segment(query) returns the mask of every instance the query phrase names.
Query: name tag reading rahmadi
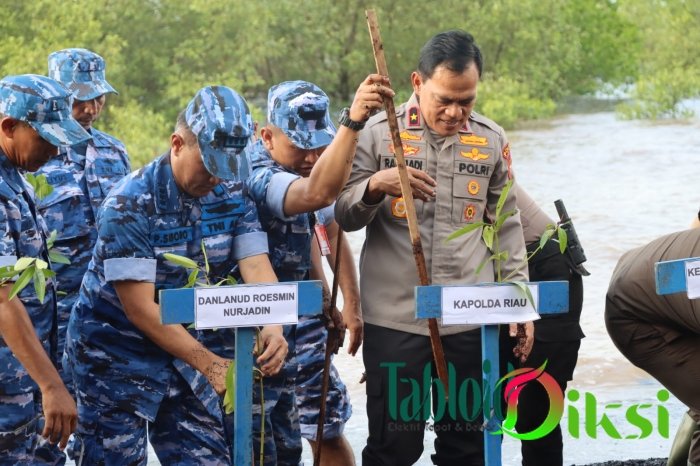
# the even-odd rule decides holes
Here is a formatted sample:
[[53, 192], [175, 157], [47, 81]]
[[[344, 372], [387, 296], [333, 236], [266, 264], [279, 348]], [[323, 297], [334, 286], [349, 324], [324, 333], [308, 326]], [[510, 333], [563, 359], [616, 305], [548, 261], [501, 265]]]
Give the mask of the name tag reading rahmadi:
[[442, 288], [442, 325], [484, 325], [510, 323], [520, 323], [539, 319], [539, 315], [536, 311], [538, 303], [538, 285], [528, 285], [534, 301], [530, 302], [524, 292], [515, 285], [484, 285], [482, 286], [447, 286]]
[[695, 260], [689, 260], [685, 262], [685, 266], [686, 286], [688, 297], [690, 299], [695, 299], [700, 298], [700, 258]]
[[298, 284], [281, 284], [265, 285], [240, 285], [229, 287], [196, 288], [194, 293], [195, 299], [195, 329], [201, 329], [239, 327], [248, 327], [260, 325], [279, 324], [296, 324], [298, 320]]

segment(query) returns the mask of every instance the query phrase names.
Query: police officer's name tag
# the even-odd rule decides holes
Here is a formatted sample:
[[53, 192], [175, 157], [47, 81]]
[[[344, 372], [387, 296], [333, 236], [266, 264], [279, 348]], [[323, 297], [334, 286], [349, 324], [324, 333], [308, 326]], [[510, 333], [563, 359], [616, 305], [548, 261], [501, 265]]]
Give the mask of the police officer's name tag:
[[686, 287], [689, 300], [690, 299], [695, 299], [700, 298], [700, 259], [686, 260], [685, 265]]
[[195, 329], [238, 327], [248, 327], [260, 325], [279, 324], [296, 324], [298, 320], [298, 284], [281, 284], [265, 285], [241, 285], [226, 287], [196, 288], [194, 293], [195, 299]]
[[442, 325], [483, 325], [509, 323], [519, 323], [540, 319], [536, 311], [538, 300], [538, 285], [528, 285], [534, 301], [530, 302], [525, 293], [515, 285], [480, 285], [478, 286], [443, 286], [442, 291]]

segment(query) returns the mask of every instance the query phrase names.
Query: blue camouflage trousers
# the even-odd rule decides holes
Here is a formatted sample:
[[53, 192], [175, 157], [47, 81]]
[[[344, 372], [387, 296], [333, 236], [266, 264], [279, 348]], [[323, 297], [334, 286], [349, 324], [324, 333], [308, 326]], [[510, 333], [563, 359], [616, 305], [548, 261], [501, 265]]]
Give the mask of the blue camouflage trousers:
[[35, 393], [29, 392], [13, 395], [0, 395], [0, 465], [14, 466], [20, 464], [34, 464], [34, 453], [38, 440], [38, 426], [41, 414], [41, 405], [35, 401]]
[[0, 396], [0, 466], [23, 464], [60, 466], [65, 465], [66, 457], [56, 444], [51, 444], [39, 434], [43, 431], [44, 423], [43, 412], [40, 392], [29, 392], [20, 394]]
[[[194, 394], [189, 385], [177, 371], [173, 371], [169, 384], [169, 388], [160, 405], [155, 421], [150, 422], [134, 413], [123, 411], [116, 406], [88, 398], [78, 391], [78, 412], [80, 421], [73, 448], [69, 454], [75, 461], [77, 466], [147, 465], [147, 436], [162, 465], [198, 465], [215, 466], [231, 464], [231, 453], [228, 435], [225, 431], [222, 416], [214, 417]], [[106, 393], [103, 400], [109, 400]]]
[[[323, 370], [327, 337], [327, 332], [322, 322], [318, 317], [308, 319], [300, 319], [296, 331], [296, 356], [298, 367], [296, 379], [296, 403], [299, 413], [301, 436], [315, 442], [321, 398]], [[326, 408], [323, 438], [328, 439], [339, 437], [343, 432], [345, 424], [353, 413], [346, 387], [342, 381], [335, 366], [331, 363], [330, 370], [328, 394], [326, 400]]]

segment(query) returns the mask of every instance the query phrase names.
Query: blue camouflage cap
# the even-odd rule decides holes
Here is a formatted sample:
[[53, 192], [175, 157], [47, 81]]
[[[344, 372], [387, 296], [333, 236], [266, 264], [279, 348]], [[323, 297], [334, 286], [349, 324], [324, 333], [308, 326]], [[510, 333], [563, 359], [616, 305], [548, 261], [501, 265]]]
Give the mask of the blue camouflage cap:
[[28, 74], [27, 75], [7, 76], [0, 80], [0, 113], [27, 123], [38, 132], [41, 137], [56, 146], [65, 145], [74, 145], [92, 138], [72, 116], [72, 104], [73, 98], [71, 92], [59, 82], [44, 76]]
[[207, 170], [213, 175], [223, 179], [234, 180], [242, 179], [243, 175], [241, 167], [246, 165], [247, 156], [246, 151], [254, 131], [252, 119], [246, 102], [236, 91], [224, 86], [209, 86], [201, 89], [190, 102], [185, 111], [185, 119], [191, 130], [197, 137], [202, 159]]
[[335, 128], [329, 116], [329, 98], [317, 85], [304, 81], [286, 81], [271, 87], [268, 94], [268, 122], [281, 129], [288, 138], [298, 147], [304, 149], [313, 149], [329, 145], [335, 135]]
[[70, 48], [54, 52], [48, 56], [49, 77], [53, 78], [62, 83], [72, 91], [77, 100], [90, 100], [107, 93], [118, 93], [105, 79], [105, 61], [101, 56], [89, 50], [80, 48]]

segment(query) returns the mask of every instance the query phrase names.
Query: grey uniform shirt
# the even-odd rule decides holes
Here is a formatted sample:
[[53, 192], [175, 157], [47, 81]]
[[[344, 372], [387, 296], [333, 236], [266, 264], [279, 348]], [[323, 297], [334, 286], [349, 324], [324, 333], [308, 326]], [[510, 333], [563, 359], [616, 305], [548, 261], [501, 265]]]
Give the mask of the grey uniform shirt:
[[517, 204], [522, 223], [524, 240], [526, 245], [539, 241], [543, 233], [549, 224], [555, 225], [557, 223], [549, 217], [537, 204], [521, 186], [516, 182], [513, 187], [517, 200]]
[[[510, 175], [510, 153], [504, 131], [491, 120], [474, 113], [458, 134], [446, 138], [441, 145], [437, 145], [423, 121], [416, 99], [413, 95], [410, 100], [396, 109], [407, 165], [426, 172], [437, 181], [437, 195], [434, 202], [415, 201], [420, 233], [429, 276], [432, 284], [465, 284], [495, 281], [494, 267], [489, 263], [476, 275], [476, 268], [492, 255], [482, 240], [479, 229], [449, 242], [445, 241], [448, 235], [466, 224], [481, 220], [487, 211], [495, 213], [498, 198]], [[360, 276], [363, 316], [366, 323], [417, 334], [428, 335], [427, 320], [415, 318], [414, 287], [419, 284], [402, 198], [387, 196], [376, 205], [368, 205], [362, 201], [370, 176], [380, 170], [392, 168], [395, 164], [385, 111], [370, 119], [360, 135], [351, 175], [336, 204], [336, 220], [344, 230], [353, 231], [366, 226], [366, 237], [360, 260]], [[524, 260], [525, 252], [520, 216], [516, 213], [504, 223], [500, 236], [501, 250], [507, 250], [510, 256], [502, 265], [502, 277], [506, 276]], [[441, 328], [441, 334], [452, 334], [471, 329], [476, 326], [450, 326]], [[515, 194], [511, 192], [504, 207], [504, 212], [516, 208]], [[516, 273], [512, 280], [527, 280], [527, 267]]]

